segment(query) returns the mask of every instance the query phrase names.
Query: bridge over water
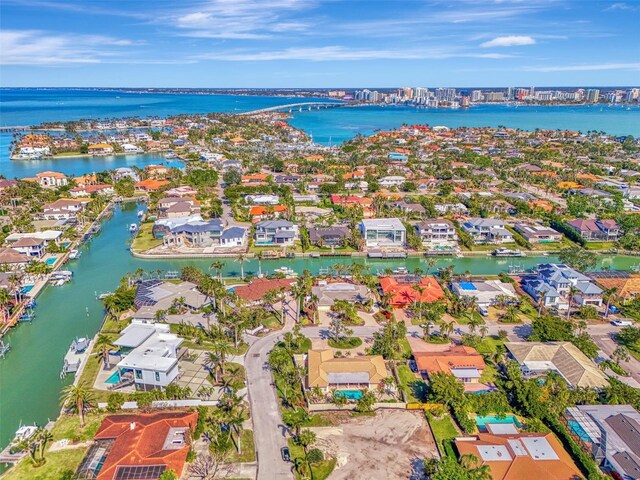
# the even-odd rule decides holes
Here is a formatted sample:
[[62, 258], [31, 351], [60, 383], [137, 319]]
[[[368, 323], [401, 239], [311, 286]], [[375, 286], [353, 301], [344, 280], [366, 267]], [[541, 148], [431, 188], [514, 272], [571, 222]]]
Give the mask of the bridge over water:
[[333, 102], [298, 102], [300, 103], [295, 103], [270, 107], [236, 114], [244, 116], [276, 111], [287, 111], [292, 112], [295, 108], [302, 112], [305, 109], [309, 110], [325, 108], [335, 108], [343, 106], [343, 103]]

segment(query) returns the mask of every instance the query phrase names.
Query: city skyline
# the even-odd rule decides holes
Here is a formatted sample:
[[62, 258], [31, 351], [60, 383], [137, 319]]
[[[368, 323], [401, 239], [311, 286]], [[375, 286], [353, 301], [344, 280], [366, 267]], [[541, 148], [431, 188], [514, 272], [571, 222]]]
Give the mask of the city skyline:
[[368, 2], [365, 9], [360, 2], [273, 0], [262, 2], [217, 0], [188, 2], [177, 7], [169, 2], [157, 2], [152, 10], [142, 3], [118, 2], [84, 4], [80, 1], [6, 0], [1, 7], [0, 60], [3, 86], [243, 88], [322, 88], [376, 85], [380, 88], [410, 85], [473, 87], [495, 87], [496, 82], [506, 86], [636, 85], [640, 64], [635, 26], [640, 18], [640, 5], [632, 2], [521, 1], [401, 2]]

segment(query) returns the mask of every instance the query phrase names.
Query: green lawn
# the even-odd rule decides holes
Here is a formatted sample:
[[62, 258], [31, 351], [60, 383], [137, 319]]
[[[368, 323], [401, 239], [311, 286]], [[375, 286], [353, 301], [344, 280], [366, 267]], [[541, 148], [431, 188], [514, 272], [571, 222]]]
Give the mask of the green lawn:
[[[86, 386], [93, 389], [93, 386], [99, 372], [103, 365], [102, 359], [92, 354], [88, 356], [80, 378], [78, 384]], [[108, 396], [113, 392], [107, 391], [93, 390], [95, 400], [98, 402], [103, 401], [107, 401]], [[118, 338], [118, 334], [107, 334], [112, 341]]]
[[458, 436], [458, 432], [453, 423], [451, 417], [447, 414], [440, 419], [436, 419], [431, 415], [427, 413], [427, 418], [436, 442], [441, 452], [446, 452], [447, 446], [451, 440]]
[[241, 454], [238, 454], [235, 450], [233, 453], [230, 461], [236, 463], [243, 463], [254, 462], [256, 458], [253, 430], [243, 430], [241, 434]]
[[83, 448], [72, 449], [55, 452], [47, 453], [45, 457], [47, 461], [42, 467], [34, 468], [29, 459], [25, 459], [18, 464], [9, 472], [1, 477], [6, 480], [57, 480], [65, 478], [71, 479], [87, 451], [89, 447], [81, 447]]
[[[335, 458], [325, 458], [325, 461], [312, 465], [313, 480], [324, 480], [330, 476], [335, 467], [336, 463]], [[302, 447], [298, 446], [291, 437], [288, 441], [288, 445], [290, 450], [291, 461], [293, 465], [295, 459], [304, 455]], [[294, 470], [296, 480], [301, 480], [304, 478]]]
[[493, 354], [497, 353], [499, 348], [505, 343], [496, 336], [485, 336], [482, 340], [480, 344], [477, 349], [479, 353], [484, 354]]
[[163, 244], [162, 239], [158, 239], [154, 238], [152, 233], [153, 223], [143, 223], [140, 227], [139, 231], [135, 237], [131, 246], [131, 250], [137, 252], [143, 252]]
[[586, 242], [584, 247], [588, 250], [609, 250], [615, 247], [615, 243], [613, 242]]
[[[26, 458], [2, 478], [8, 480], [57, 480], [62, 478], [70, 472], [74, 473], [89, 447], [83, 447], [51, 452], [47, 451], [45, 455], [46, 461], [45, 465], [37, 468], [33, 467], [29, 458]], [[86, 422], [83, 428], [79, 428], [79, 420], [77, 415], [64, 415], [58, 418], [52, 430], [54, 441], [69, 439], [75, 442], [85, 442], [93, 438], [106, 414], [90, 414], [86, 416]]]
[[302, 426], [307, 427], [318, 427], [331, 426], [335, 425], [334, 420], [328, 415], [314, 414], [309, 417], [309, 420]]
[[333, 348], [344, 349], [358, 348], [362, 343], [362, 339], [358, 337], [347, 337], [341, 339], [337, 342], [334, 338], [328, 340], [328, 345]]
[[419, 403], [424, 401], [426, 397], [426, 392], [427, 384], [422, 380], [417, 378], [416, 376], [407, 365], [399, 365], [397, 369], [399, 379], [401, 384], [400, 387], [406, 394], [406, 401], [409, 403]]

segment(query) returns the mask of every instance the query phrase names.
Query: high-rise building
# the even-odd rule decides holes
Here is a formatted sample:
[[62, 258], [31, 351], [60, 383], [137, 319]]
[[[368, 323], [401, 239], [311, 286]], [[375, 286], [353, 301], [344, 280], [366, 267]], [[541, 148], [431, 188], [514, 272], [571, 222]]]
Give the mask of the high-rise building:
[[529, 96], [534, 97], [535, 95], [535, 88], [533, 85], [531, 88], [530, 86], [529, 92]]
[[640, 96], [640, 88], [631, 88], [627, 93], [626, 97], [626, 101], [629, 102], [637, 100]]
[[504, 101], [505, 97], [504, 92], [500, 91], [496, 92], [497, 91], [492, 91], [484, 94], [484, 97], [485, 101], [490, 102], [499, 102]]
[[600, 93], [599, 89], [588, 89], [586, 95], [588, 104], [589, 103], [597, 103], [599, 100]]
[[483, 94], [481, 90], [473, 90], [471, 93], [471, 101], [474, 102], [479, 102], [483, 100]]

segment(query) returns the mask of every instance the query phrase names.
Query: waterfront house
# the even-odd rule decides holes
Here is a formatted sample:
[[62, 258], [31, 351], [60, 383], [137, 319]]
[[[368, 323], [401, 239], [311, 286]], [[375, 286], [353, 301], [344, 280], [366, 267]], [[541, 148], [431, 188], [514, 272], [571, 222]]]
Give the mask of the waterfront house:
[[373, 219], [363, 219], [360, 223], [359, 227], [367, 247], [404, 247], [406, 242], [406, 230], [401, 221], [397, 218], [377, 218]]
[[31, 238], [43, 241], [44, 245], [46, 246], [52, 243], [58, 244], [61, 238], [63, 233], [58, 230], [45, 230], [43, 231], [34, 232], [28, 233], [13, 233], [9, 235], [5, 238], [5, 242], [11, 246], [20, 240], [26, 238]]
[[538, 224], [518, 223], [514, 225], [514, 229], [526, 239], [529, 243], [533, 244], [548, 243], [561, 242], [563, 237], [562, 234], [551, 228]]
[[636, 479], [640, 477], [640, 413], [630, 405], [578, 405], [567, 408], [562, 421], [566, 425], [571, 436], [585, 451], [593, 457], [602, 470], [611, 474], [612, 478], [629, 479]]
[[471, 281], [454, 281], [450, 284], [452, 292], [461, 297], [475, 297], [478, 307], [487, 307], [495, 304], [498, 297], [507, 297], [511, 299], [515, 302], [518, 298], [514, 288], [510, 283], [502, 282], [498, 280], [478, 280], [474, 279]]
[[618, 224], [612, 219], [599, 220], [583, 219], [575, 219], [567, 222], [567, 225], [577, 233], [586, 241], [616, 241], [620, 236], [620, 230]]
[[458, 246], [457, 239], [457, 235], [455, 227], [451, 221], [444, 219], [431, 219], [418, 223], [415, 227], [423, 245], [430, 251], [445, 251], [454, 249]]
[[22, 269], [32, 260], [30, 257], [12, 248], [8, 248], [0, 247], [0, 265], [5, 266], [11, 270]]
[[41, 187], [46, 188], [56, 188], [68, 185], [68, 180], [66, 176], [62, 173], [50, 171], [43, 172], [37, 173], [35, 177], [37, 182]]
[[498, 219], [484, 218], [470, 218], [462, 224], [462, 230], [471, 235], [475, 244], [498, 244], [511, 243], [514, 241], [512, 233], [506, 229], [504, 221]]
[[196, 285], [190, 282], [183, 281], [178, 283], [166, 282], [159, 279], [151, 279], [140, 282], [137, 287], [134, 302], [134, 306], [136, 311], [131, 318], [143, 322], [152, 322], [156, 321], [156, 313], [159, 311], [167, 311], [173, 306], [175, 301], [179, 300], [180, 308], [195, 311], [211, 303], [211, 299], [198, 291]]
[[114, 169], [112, 174], [114, 181], [118, 181], [127, 178], [131, 178], [134, 182], [138, 182], [140, 179], [137, 173], [132, 169], [128, 167], [121, 167]]
[[406, 275], [402, 276], [391, 276], [380, 278], [380, 285], [382, 294], [390, 296], [389, 304], [396, 308], [404, 308], [416, 302], [430, 303], [444, 298], [445, 294], [438, 282], [432, 276], [425, 276]]
[[285, 220], [264, 220], [259, 222], [255, 226], [255, 244], [258, 246], [266, 246], [270, 245], [283, 246], [289, 246], [293, 245], [297, 236], [297, 226], [290, 222]]
[[357, 391], [364, 389], [375, 389], [385, 379], [389, 376], [383, 357], [379, 355], [366, 355], [344, 358], [335, 358], [332, 350], [327, 349], [323, 350], [309, 350], [307, 354], [307, 389], [317, 388], [326, 393], [333, 389]]
[[110, 196], [114, 194], [114, 189], [112, 185], [106, 184], [97, 184], [95, 185], [86, 185], [75, 187], [70, 190], [70, 194], [72, 198], [82, 198], [89, 197], [93, 194], [100, 195]]
[[148, 180], [143, 180], [135, 184], [135, 189], [142, 192], [151, 192], [158, 191], [162, 188], [170, 184], [170, 182], [166, 180], [146, 179]]
[[181, 355], [185, 353], [184, 349], [180, 349], [183, 339], [170, 332], [168, 324], [151, 324], [134, 321], [123, 330], [120, 337], [113, 342], [115, 346], [120, 347], [121, 361], [116, 365], [122, 379], [129, 373], [137, 390], [144, 390], [163, 389], [177, 378], [179, 373], [178, 362]]
[[289, 292], [293, 284], [295, 284], [297, 280], [290, 278], [253, 278], [248, 284], [235, 286], [231, 289], [233, 293], [250, 305], [256, 305], [261, 303], [266, 293], [270, 291], [283, 292]]
[[418, 371], [428, 378], [437, 373], [445, 373], [453, 376], [465, 386], [465, 391], [470, 392], [489, 389], [488, 387], [479, 382], [486, 365], [482, 356], [474, 348], [461, 345], [449, 345], [447, 349], [435, 348], [431, 351], [414, 351], [413, 353]]
[[43, 211], [42, 215], [44, 219], [51, 220], [67, 220], [76, 218], [77, 215], [85, 210], [86, 206], [90, 200], [88, 199], [66, 199], [62, 198], [43, 206]]
[[312, 244], [322, 247], [340, 247], [344, 246], [352, 231], [347, 226], [335, 226], [325, 228], [311, 227], [309, 230], [309, 239]]
[[231, 247], [240, 247], [244, 246], [248, 237], [248, 230], [243, 227], [232, 227], [224, 229], [220, 237], [220, 247], [230, 248]]
[[31, 257], [41, 258], [45, 253], [46, 246], [44, 240], [40, 238], [28, 237], [23, 237], [16, 241], [12, 244], [12, 248], [19, 252]]
[[130, 415], [108, 415], [102, 422], [94, 437], [94, 441], [77, 470], [75, 478], [82, 479], [108, 480], [119, 479], [135, 479], [158, 480], [164, 471], [173, 470], [179, 478], [184, 469], [188, 454], [191, 449], [191, 434], [197, 426], [198, 413], [194, 411], [182, 412], [172, 411]]
[[164, 218], [156, 221], [152, 230], [155, 238], [162, 238], [165, 245], [185, 246], [199, 248], [221, 245], [221, 237], [224, 230], [223, 222], [219, 219], [213, 219], [205, 222], [199, 214], [189, 216]]
[[88, 153], [92, 155], [109, 155], [114, 153], [113, 146], [107, 143], [98, 143], [96, 144], [92, 144], [88, 146]]
[[168, 174], [169, 170], [167, 166], [161, 165], [145, 165], [145, 171], [149, 178], [164, 178]]
[[600, 307], [603, 301], [602, 295], [603, 291], [587, 276], [564, 264], [539, 264], [535, 278], [525, 278], [522, 283], [522, 289], [531, 296], [536, 303], [542, 299], [543, 306], [555, 308], [559, 310], [565, 310], [569, 308], [569, 296], [573, 288], [574, 293], [571, 300], [575, 305], [582, 306], [590, 305]]
[[543, 375], [550, 371], [558, 372], [570, 387], [585, 387], [599, 389], [609, 386], [606, 375], [583, 353], [574, 345], [570, 342], [506, 342], [505, 345], [511, 357], [518, 362], [525, 377], [534, 377]]
[[493, 427], [492, 433], [481, 432], [473, 436], [465, 437], [456, 437], [455, 442], [456, 450], [460, 456], [468, 455], [477, 458], [480, 466], [485, 465], [489, 467], [490, 477], [494, 480], [511, 480], [534, 479], [557, 480], [574, 480], [583, 478], [582, 472], [578, 469], [571, 457], [553, 433], [519, 433], [512, 422], [511, 427], [494, 428], [498, 424], [489, 424], [489, 428]]
[[322, 280], [318, 285], [312, 287], [312, 295], [315, 295], [318, 299], [317, 305], [319, 310], [329, 310], [336, 300], [341, 300], [346, 301], [352, 304], [363, 304], [373, 298], [367, 286], [341, 282], [335, 283], [328, 283]]

